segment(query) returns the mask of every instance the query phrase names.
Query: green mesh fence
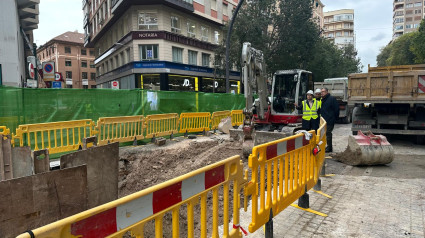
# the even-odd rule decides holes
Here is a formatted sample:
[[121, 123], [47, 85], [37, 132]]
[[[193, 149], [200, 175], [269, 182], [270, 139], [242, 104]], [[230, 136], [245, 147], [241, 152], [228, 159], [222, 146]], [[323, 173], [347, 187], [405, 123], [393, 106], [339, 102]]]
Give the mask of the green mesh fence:
[[142, 115], [169, 113], [196, 112], [211, 112], [224, 110], [243, 109], [245, 103], [243, 95], [194, 92], [148, 91], [139, 89], [133, 90], [89, 89], [39, 89], [0, 87], [0, 125], [7, 126], [13, 133], [20, 124], [27, 124], [84, 119], [91, 119], [96, 122], [99, 117]]

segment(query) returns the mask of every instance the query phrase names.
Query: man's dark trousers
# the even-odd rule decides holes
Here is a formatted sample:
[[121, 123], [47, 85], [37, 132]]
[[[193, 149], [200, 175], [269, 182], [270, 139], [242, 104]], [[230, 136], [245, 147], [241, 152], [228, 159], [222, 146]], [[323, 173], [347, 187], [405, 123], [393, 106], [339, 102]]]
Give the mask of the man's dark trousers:
[[327, 125], [326, 137], [327, 139], [327, 147], [332, 148], [332, 132], [334, 128], [334, 123], [330, 124], [329, 122]]

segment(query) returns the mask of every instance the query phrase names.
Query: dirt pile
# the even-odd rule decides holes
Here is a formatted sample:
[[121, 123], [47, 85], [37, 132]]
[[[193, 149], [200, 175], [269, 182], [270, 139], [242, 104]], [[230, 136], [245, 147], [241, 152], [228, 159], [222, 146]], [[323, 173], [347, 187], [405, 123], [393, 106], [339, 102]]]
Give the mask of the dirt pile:
[[[120, 152], [119, 191], [119, 196], [122, 197], [158, 184], [187, 173], [230, 157], [236, 155], [241, 155], [242, 151], [242, 146], [240, 142], [230, 141], [227, 135], [216, 135], [209, 137], [199, 137], [193, 140], [179, 138], [175, 141], [167, 141], [167, 146], [159, 147], [152, 145], [122, 148]], [[180, 210], [179, 214], [180, 226], [179, 232], [181, 237], [187, 237], [187, 206], [183, 205]], [[164, 237], [172, 237], [172, 217], [170, 212], [164, 215], [163, 225]], [[211, 234], [212, 220], [212, 193], [210, 192], [207, 197], [207, 206], [208, 234]], [[195, 237], [200, 237], [200, 203], [194, 206]], [[218, 194], [219, 198], [219, 219], [221, 225], [223, 222], [223, 188], [221, 187]], [[148, 222], [145, 226], [145, 237], [154, 237], [154, 222]], [[229, 205], [229, 214], [232, 214], [232, 202]], [[231, 185], [229, 194], [233, 194]], [[230, 196], [230, 202], [234, 199]]]

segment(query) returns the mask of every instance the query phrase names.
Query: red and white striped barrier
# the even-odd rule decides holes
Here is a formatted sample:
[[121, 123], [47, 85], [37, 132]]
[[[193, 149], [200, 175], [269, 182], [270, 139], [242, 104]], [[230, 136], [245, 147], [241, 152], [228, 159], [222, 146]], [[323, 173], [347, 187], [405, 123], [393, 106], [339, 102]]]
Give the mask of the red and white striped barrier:
[[191, 177], [141, 197], [125, 203], [95, 215], [71, 224], [71, 234], [82, 238], [87, 237], [104, 237], [126, 228], [139, 222], [155, 214], [171, 207], [219, 184], [225, 181], [225, 165], [222, 165]]
[[304, 146], [309, 144], [309, 141], [305, 139], [304, 135], [295, 138], [278, 143], [277, 143], [267, 146], [266, 155], [266, 159], [268, 160], [284, 154], [303, 147]]

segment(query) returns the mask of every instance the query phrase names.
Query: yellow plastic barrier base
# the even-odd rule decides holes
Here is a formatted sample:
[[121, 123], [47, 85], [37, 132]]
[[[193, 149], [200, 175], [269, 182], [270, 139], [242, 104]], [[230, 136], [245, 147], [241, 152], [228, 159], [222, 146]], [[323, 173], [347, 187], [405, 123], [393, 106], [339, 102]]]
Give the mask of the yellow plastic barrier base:
[[323, 175], [320, 175], [320, 177], [331, 177], [336, 175], [334, 174], [327, 174]]
[[323, 191], [315, 190], [313, 188], [313, 191], [317, 193], [330, 199], [334, 198], [333, 197], [327, 194], [322, 192]]
[[291, 206], [299, 209], [302, 210], [318, 215], [323, 216], [321, 217], [326, 217], [329, 215], [313, 210], [309, 208], [305, 209], [306, 208], [302, 208], [295, 204], [291, 204]]

